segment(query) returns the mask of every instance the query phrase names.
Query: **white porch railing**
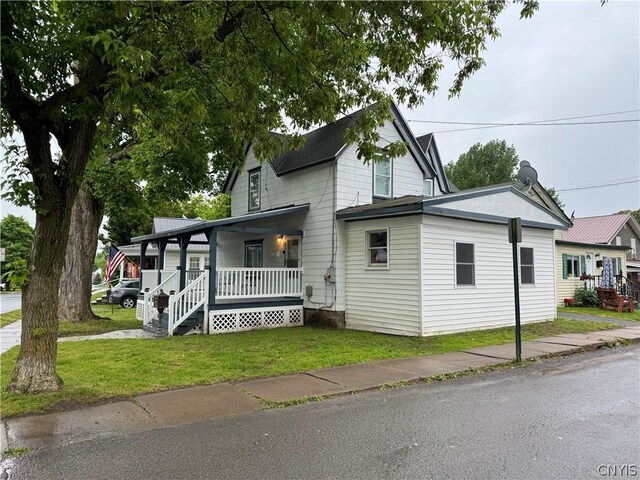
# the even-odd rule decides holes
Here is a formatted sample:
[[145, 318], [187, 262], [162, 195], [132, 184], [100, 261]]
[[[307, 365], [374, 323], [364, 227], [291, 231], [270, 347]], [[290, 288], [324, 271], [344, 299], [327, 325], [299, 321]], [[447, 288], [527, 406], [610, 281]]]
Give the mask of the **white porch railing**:
[[176, 327], [201, 307], [208, 304], [209, 284], [209, 271], [204, 271], [178, 294], [170, 296], [169, 301], [168, 324], [168, 335], [171, 336]]
[[216, 299], [238, 299], [284, 297], [302, 297], [302, 280], [303, 268], [251, 268], [223, 267], [217, 269]]
[[[158, 270], [152, 269], [146, 269], [142, 271], [142, 278], [141, 291], [143, 291], [147, 288], [152, 289], [156, 288], [158, 285]], [[167, 278], [171, 277], [175, 274], [177, 270], [173, 269], [170, 270], [164, 269], [160, 273], [160, 283], [164, 282]], [[165, 290], [166, 294], [168, 292]]]
[[[157, 295], [161, 289], [167, 294], [172, 290], [177, 291], [179, 286], [179, 271], [175, 270], [169, 275], [157, 286], [147, 292], [144, 292], [143, 315], [143, 324], [146, 325], [150, 324], [153, 317], [156, 313], [156, 311], [153, 307], [153, 296]], [[144, 278], [145, 273], [143, 273], [143, 282]]]

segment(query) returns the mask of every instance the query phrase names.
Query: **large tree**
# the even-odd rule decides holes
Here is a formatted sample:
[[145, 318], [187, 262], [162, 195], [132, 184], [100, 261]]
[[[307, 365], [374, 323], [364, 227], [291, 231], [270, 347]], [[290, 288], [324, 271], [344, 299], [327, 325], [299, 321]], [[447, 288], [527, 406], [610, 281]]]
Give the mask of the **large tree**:
[[[145, 114], [156, 129], [169, 122], [178, 134], [182, 119], [197, 117], [215, 124], [219, 150], [237, 151], [250, 139], [263, 159], [286, 141], [294, 148], [302, 136], [274, 138], [269, 131], [286, 131], [286, 119], [298, 130], [334, 120], [338, 114], [357, 107], [378, 102], [349, 134], [347, 140], [358, 141], [362, 159], [376, 158], [380, 138], [375, 128], [390, 117], [390, 96], [413, 107], [421, 102], [423, 93], [435, 91], [444, 56], [450, 56], [460, 67], [449, 93], [458, 94], [464, 80], [483, 65], [482, 54], [487, 40], [497, 36], [496, 18], [507, 4], [500, 2], [56, 2], [2, 2], [2, 123], [4, 136], [20, 131], [26, 148], [10, 150], [14, 162], [21, 162], [30, 172], [26, 183], [10, 178], [9, 185], [19, 197], [31, 201], [36, 211], [36, 226], [29, 266], [30, 282], [23, 292], [23, 326], [20, 352], [8, 389], [20, 392], [56, 391], [62, 382], [56, 372], [56, 352], [58, 293], [74, 203], [96, 144], [96, 130]], [[398, 143], [385, 147], [391, 156], [404, 152], [406, 145]], [[523, 2], [522, 16], [530, 16], [537, 6], [535, 2]], [[121, 152], [127, 149], [127, 138], [123, 138]], [[393, 84], [391, 94], [383, 89]]]
[[466, 152], [460, 155], [456, 162], [450, 162], [444, 166], [447, 177], [461, 190], [508, 182], [514, 179], [518, 163], [518, 155], [513, 145], [508, 145], [505, 140], [492, 140], [485, 144], [476, 143]]

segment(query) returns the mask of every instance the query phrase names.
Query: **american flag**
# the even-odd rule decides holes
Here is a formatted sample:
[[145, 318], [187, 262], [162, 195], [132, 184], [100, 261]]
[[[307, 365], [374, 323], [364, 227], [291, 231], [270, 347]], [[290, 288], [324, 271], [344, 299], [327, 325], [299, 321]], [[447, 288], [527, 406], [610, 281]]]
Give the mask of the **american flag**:
[[115, 271], [125, 259], [125, 255], [119, 250], [115, 247], [111, 245], [109, 255], [106, 263], [105, 282], [108, 282]]

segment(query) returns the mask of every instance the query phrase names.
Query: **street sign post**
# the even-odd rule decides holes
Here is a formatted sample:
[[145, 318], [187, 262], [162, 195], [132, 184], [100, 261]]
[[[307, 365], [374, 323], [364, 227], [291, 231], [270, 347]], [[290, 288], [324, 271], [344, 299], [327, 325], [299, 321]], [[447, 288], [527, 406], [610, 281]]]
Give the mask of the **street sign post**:
[[516, 360], [521, 363], [521, 355], [522, 351], [521, 340], [520, 305], [519, 292], [518, 255], [518, 243], [522, 242], [522, 224], [520, 218], [511, 218], [508, 223], [509, 233], [509, 241], [512, 245], [513, 276], [514, 282], [515, 319], [515, 334]]

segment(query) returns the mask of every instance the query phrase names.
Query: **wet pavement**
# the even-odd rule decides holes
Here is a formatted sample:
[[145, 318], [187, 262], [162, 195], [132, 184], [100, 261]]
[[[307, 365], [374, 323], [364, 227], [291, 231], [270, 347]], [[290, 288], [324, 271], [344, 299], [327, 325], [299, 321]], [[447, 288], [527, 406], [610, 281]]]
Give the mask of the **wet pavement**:
[[[317, 370], [291, 375], [188, 388], [137, 396], [131, 400], [117, 401], [75, 410], [5, 420], [9, 447], [26, 447], [32, 449], [45, 449], [85, 441], [156, 429], [160, 427], [198, 422], [253, 412], [273, 406], [273, 402], [294, 403], [304, 399], [319, 397], [325, 398], [411, 382], [439, 375], [509, 363], [515, 357], [514, 346], [510, 344], [477, 348], [465, 351], [411, 358], [390, 360]], [[605, 344], [613, 344], [619, 339], [640, 343], [640, 325], [629, 328], [583, 334], [569, 334], [543, 338], [533, 341], [523, 342], [523, 356], [527, 358], [563, 355], [596, 348]]]

